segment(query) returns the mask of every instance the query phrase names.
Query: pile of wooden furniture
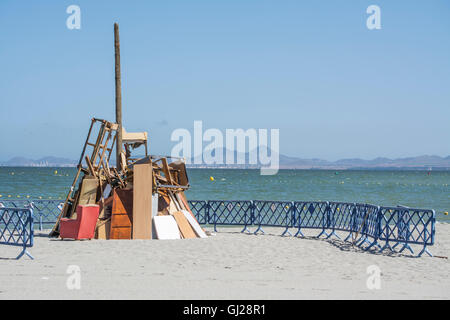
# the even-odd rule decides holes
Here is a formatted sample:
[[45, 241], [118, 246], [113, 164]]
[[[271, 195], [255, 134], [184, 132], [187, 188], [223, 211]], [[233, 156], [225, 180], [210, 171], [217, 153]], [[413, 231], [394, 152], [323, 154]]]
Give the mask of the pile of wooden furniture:
[[[123, 128], [121, 137], [123, 146], [119, 165], [113, 166], [110, 160], [112, 151], [117, 140], [118, 124], [104, 120], [93, 118], [80, 158], [77, 168], [77, 172], [60, 214], [50, 236], [59, 236], [60, 218], [76, 219], [76, 209], [78, 205], [98, 204], [100, 211], [95, 229], [95, 238], [100, 239], [174, 239], [206, 237], [205, 231], [201, 228], [189, 207], [184, 191], [190, 188], [184, 159], [171, 157], [148, 155], [148, 137], [146, 132], [134, 133], [128, 133]], [[133, 149], [145, 146], [145, 156], [138, 158], [132, 158], [131, 154]], [[93, 136], [96, 141], [89, 141]]]

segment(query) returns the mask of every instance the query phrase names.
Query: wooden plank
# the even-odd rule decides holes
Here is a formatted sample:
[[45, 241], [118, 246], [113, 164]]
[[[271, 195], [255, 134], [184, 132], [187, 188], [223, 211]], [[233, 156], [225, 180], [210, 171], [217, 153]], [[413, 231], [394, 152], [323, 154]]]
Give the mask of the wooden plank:
[[191, 215], [188, 211], [184, 210], [181, 211], [189, 222], [192, 227], [196, 233], [200, 238], [206, 238], [207, 236], [206, 234], [198, 223]]
[[87, 176], [85, 176], [81, 184], [80, 194], [79, 197], [77, 205], [95, 204], [96, 202], [97, 193], [98, 187], [98, 180], [94, 178], [91, 178]]
[[185, 163], [181, 161], [178, 160], [169, 164], [169, 168], [172, 170], [176, 170], [177, 174], [178, 172], [176, 179], [175, 179], [177, 183], [183, 186], [187, 186], [189, 185], [189, 181], [187, 176]]
[[158, 199], [158, 211], [157, 215], [168, 215], [169, 213], [169, 206], [170, 200], [168, 196], [164, 193], [160, 193]]
[[98, 239], [106, 240], [110, 238], [111, 220], [112, 219], [107, 219], [109, 220], [104, 220], [99, 222], [97, 225], [96, 236], [95, 238]]
[[120, 46], [119, 31], [119, 27], [116, 22], [114, 25], [114, 37], [115, 59], [115, 106], [116, 122], [118, 126], [116, 137], [117, 141], [116, 152], [116, 167], [119, 168], [121, 167], [122, 140], [122, 106], [121, 83]]
[[169, 214], [172, 214], [177, 211], [180, 211], [180, 207], [179, 209], [174, 199], [169, 192], [169, 199], [170, 199], [168, 211], [169, 211]]
[[169, 185], [173, 185], [173, 182], [172, 177], [171, 177], [169, 168], [168, 163], [166, 158], [162, 158], [162, 168], [165, 176]]
[[131, 239], [132, 230], [133, 195], [132, 196], [133, 190], [119, 189], [114, 191], [113, 196], [113, 204], [112, 209], [111, 224], [110, 239]]
[[113, 196], [108, 197], [110, 198], [99, 200], [97, 203], [100, 207], [99, 214], [99, 219], [104, 219], [106, 216], [106, 208], [112, 206], [113, 198]]
[[187, 212], [188, 211], [190, 213], [194, 220], [198, 223], [198, 221], [195, 216], [192, 212], [190, 208], [187, 200], [185, 196], [184, 192], [180, 192], [176, 194], [177, 198], [182, 202]]
[[182, 236], [185, 239], [197, 238], [197, 236], [192, 227], [182, 212], [178, 211], [173, 214], [173, 215], [177, 223]]
[[114, 171], [116, 179], [117, 178], [118, 178], [121, 186], [125, 187], [126, 185], [120, 176], [116, 168], [113, 167], [112, 170]]
[[145, 164], [138, 164], [133, 167], [133, 228], [132, 239], [152, 239], [152, 166], [150, 162]]
[[95, 169], [93, 167], [92, 163], [87, 155], [85, 156], [85, 160], [88, 166], [90, 174], [91, 175], [95, 177], [97, 177]]

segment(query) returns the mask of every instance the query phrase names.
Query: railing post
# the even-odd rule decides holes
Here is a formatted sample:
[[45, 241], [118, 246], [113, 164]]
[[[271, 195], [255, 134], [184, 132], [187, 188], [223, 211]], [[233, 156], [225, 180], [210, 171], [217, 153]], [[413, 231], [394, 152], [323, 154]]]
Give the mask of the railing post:
[[[426, 231], [427, 225], [429, 222], [425, 224], [424, 225], [424, 234], [423, 239], [424, 245], [422, 250], [418, 255], [418, 257], [421, 257], [423, 253], [427, 253], [430, 257], [434, 257], [433, 256], [429, 250], [427, 248], [427, 237], [428, 239], [427, 233], [427, 229]], [[435, 212], [436, 211], [432, 210], [431, 223], [431, 232], [429, 236], [431, 237], [431, 241], [430, 245], [433, 245], [434, 243], [435, 229]]]
[[203, 207], [203, 208], [205, 215], [206, 224], [211, 224], [209, 213], [209, 206], [208, 202], [210, 201], [205, 201], [205, 203]]
[[329, 236], [326, 232], [326, 228], [328, 228], [329, 221], [330, 217], [329, 216], [330, 212], [330, 208], [329, 203], [330, 202], [326, 201], [326, 205], [324, 219], [322, 219], [322, 230], [320, 234], [316, 237], [319, 238], [323, 233], [326, 237], [330, 237]]
[[[34, 238], [33, 214], [33, 210], [31, 207], [26, 210], [28, 211], [22, 212], [26, 214], [26, 219], [21, 219], [19, 211], [16, 212], [17, 216], [18, 214], [18, 219], [17, 223], [20, 225], [21, 233], [20, 237], [22, 238], [23, 246], [22, 252], [16, 257], [16, 260], [20, 259], [25, 253], [30, 259], [34, 260], [34, 257], [28, 252], [27, 247], [27, 243], [29, 239], [30, 243], [30, 246], [33, 246]], [[29, 226], [29, 233], [27, 238], [27, 236], [27, 226]]]
[[344, 241], [348, 241], [351, 237], [352, 238], [354, 224], [356, 208], [356, 204], [354, 203], [352, 203], [351, 214], [349, 224], [349, 232], [348, 236], [344, 239]]
[[251, 202], [250, 207], [251, 207], [250, 212], [251, 216], [250, 220], [250, 224], [253, 225], [255, 221], [254, 203], [254, 201], [252, 200], [250, 200], [250, 204]]
[[[399, 234], [401, 235], [398, 240], [404, 240], [404, 244], [402, 248], [401, 248], [399, 252], [401, 253], [402, 252], [406, 249], [410, 250], [411, 253], [414, 254], [414, 252], [408, 242], [410, 239], [411, 235], [410, 228], [410, 224], [411, 216], [409, 210], [404, 207], [406, 211], [402, 213], [400, 227], [401, 225], [401, 231], [399, 228]], [[392, 247], [395, 248], [400, 242], [397, 243], [397, 244]]]
[[[244, 217], [245, 225], [241, 233], [244, 233], [246, 230], [248, 233], [252, 233], [251, 232], [247, 226], [252, 224], [252, 201], [250, 201], [250, 205], [246, 212], [245, 210], [244, 213]], [[250, 216], [250, 223], [248, 223], [248, 219], [247, 218], [249, 214]], [[249, 211], [251, 212], [248, 212]]]
[[[261, 220], [261, 212], [259, 212], [258, 217], [258, 227], [255, 231], [254, 234], [256, 235], [260, 230], [263, 234], [265, 233], [261, 226], [262, 221]], [[254, 203], [253, 201], [254, 213], [255, 215], [256, 213], [256, 209], [257, 209], [255, 204]]]
[[291, 218], [290, 225], [293, 229], [295, 226], [296, 209], [296, 207], [295, 203], [293, 200], [291, 203]]
[[[389, 249], [391, 252], [395, 252], [389, 242], [390, 239], [389, 238], [391, 233], [391, 229], [389, 223], [391, 219], [392, 221], [392, 214], [386, 221], [385, 229], [386, 231], [385, 240], [385, 244], [379, 251], [379, 252], [383, 252], [385, 249]], [[393, 209], [387, 209], [390, 211]], [[394, 210], [394, 214], [396, 213]]]
[[329, 228], [332, 224], [332, 232], [328, 235], [327, 239], [334, 235], [336, 238], [341, 239], [336, 233], [335, 231], [336, 225], [336, 220], [335, 215], [336, 211], [335, 209], [332, 213], [330, 204], [328, 202], [327, 206], [328, 214], [329, 219], [327, 220], [329, 221], [328, 226]]
[[281, 235], [282, 236], [284, 236], [287, 232], [291, 237], [292, 235], [289, 230], [292, 224], [292, 214], [294, 206], [293, 202], [290, 202], [290, 204], [288, 212], [286, 212], [286, 228], [284, 231]]
[[[213, 220], [214, 232], [217, 232], [217, 214], [215, 209], [213, 212]], [[211, 210], [210, 212], [211, 208], [210, 202], [208, 199], [207, 204], [207, 213], [209, 218], [211, 215]]]
[[377, 206], [376, 213], [376, 222], [374, 236], [373, 242], [366, 248], [364, 249], [367, 251], [375, 245], [376, 246], [381, 249], [381, 247], [378, 243], [378, 239], [380, 238], [381, 226], [381, 211], [380, 206]]
[[357, 246], [361, 248], [364, 243], [368, 243], [370, 247], [371, 242], [368, 240], [368, 236], [367, 232], [368, 228], [368, 221], [370, 217], [369, 214], [369, 209], [367, 205], [365, 203], [363, 206], [364, 209], [363, 212], [365, 214], [361, 215], [362, 219], [362, 224], [360, 230], [361, 237], [360, 238], [356, 243]]
[[[294, 208], [294, 222], [298, 228], [298, 230], [294, 236], [297, 237], [300, 235], [303, 237], [305, 237], [303, 233], [301, 231], [302, 223], [301, 218], [301, 214], [300, 216], [301, 211], [299, 211], [297, 207], [297, 203], [295, 202], [293, 202]], [[303, 203], [302, 206], [302, 210], [304, 206], [304, 204]], [[297, 216], [298, 214], [298, 218]]]

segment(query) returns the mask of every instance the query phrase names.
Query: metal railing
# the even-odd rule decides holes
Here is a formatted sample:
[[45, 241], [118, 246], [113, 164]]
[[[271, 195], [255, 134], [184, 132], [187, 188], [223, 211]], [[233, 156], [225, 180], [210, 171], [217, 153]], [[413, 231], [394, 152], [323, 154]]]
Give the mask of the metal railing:
[[58, 200], [41, 200], [31, 199], [29, 200], [0, 200], [0, 207], [2, 206], [14, 208], [30, 208], [34, 209], [35, 218], [39, 228], [41, 231], [46, 227], [51, 228], [55, 223], [60, 213], [64, 201]]
[[25, 254], [32, 259], [34, 259], [27, 250], [28, 247], [32, 247], [34, 243], [33, 211], [31, 208], [16, 208], [0, 207], [0, 245], [20, 246], [23, 249], [16, 259], [20, 258]]
[[[348, 236], [343, 241], [350, 241], [366, 251], [377, 247], [380, 252], [388, 249], [394, 253], [397, 246], [401, 246], [399, 253], [407, 249], [414, 253], [411, 245], [422, 245], [422, 250], [418, 253], [418, 257], [425, 253], [432, 256], [427, 247], [434, 244], [435, 230], [435, 210], [409, 208], [401, 206], [395, 207], [386, 207], [367, 204], [336, 202], [270, 201], [253, 200], [249, 201], [213, 200], [205, 201], [189, 200], [188, 202], [199, 223], [212, 225], [217, 232], [217, 225], [242, 226], [242, 232], [250, 232], [250, 226], [257, 228], [253, 233], [264, 232], [263, 227], [283, 227], [282, 237], [287, 234], [292, 235], [289, 229], [296, 229], [294, 236], [304, 236], [302, 229], [316, 229], [321, 231], [317, 237], [325, 236], [327, 238], [334, 236], [341, 239], [335, 231], [348, 232]], [[380, 242], [384, 242], [384, 246], [380, 246]]]

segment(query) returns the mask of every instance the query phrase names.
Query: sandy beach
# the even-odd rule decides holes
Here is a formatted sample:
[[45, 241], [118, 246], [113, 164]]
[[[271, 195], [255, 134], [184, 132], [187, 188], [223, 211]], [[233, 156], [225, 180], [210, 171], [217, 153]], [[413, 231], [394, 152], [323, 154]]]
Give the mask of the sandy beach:
[[[34, 247], [30, 248], [35, 260], [24, 257], [20, 260], [12, 260], [21, 249], [16, 247], [0, 246], [0, 299], [450, 299], [449, 259], [424, 256], [420, 258], [397, 254], [393, 255], [368, 253], [337, 240], [322, 240], [309, 237], [318, 234], [317, 229], [306, 233], [307, 238], [281, 237], [281, 228], [265, 228], [266, 234], [262, 235], [241, 234], [237, 228], [220, 228], [217, 234], [206, 239], [129, 241], [119, 240], [64, 241], [47, 238], [45, 234], [37, 232]], [[436, 244], [429, 249], [435, 256], [448, 256], [450, 249], [450, 224], [437, 223]], [[379, 289], [369, 289], [366, 283], [368, 278], [367, 268], [372, 265], [377, 266], [381, 272]], [[80, 288], [68, 288], [67, 283], [72, 274], [69, 265], [80, 271]], [[417, 254], [420, 247], [414, 247]]]

